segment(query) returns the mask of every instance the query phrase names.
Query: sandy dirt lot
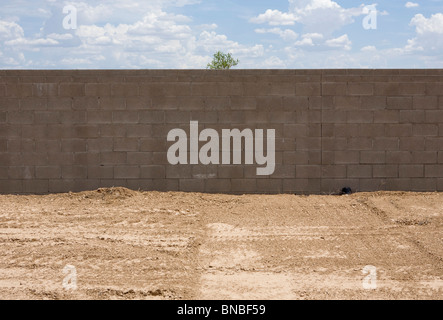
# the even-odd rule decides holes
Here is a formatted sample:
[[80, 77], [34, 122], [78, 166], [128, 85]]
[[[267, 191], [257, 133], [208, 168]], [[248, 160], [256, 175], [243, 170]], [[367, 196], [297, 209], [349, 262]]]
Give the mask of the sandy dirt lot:
[[[248, 195], [241, 196], [185, 193], [136, 192], [121, 187], [87, 192], [40, 196], [0, 196], [0, 299], [443, 299], [443, 193], [362, 193], [344, 196]], [[66, 264], [75, 267], [77, 290], [69, 289], [68, 277], [75, 280], [72, 270], [64, 274]], [[376, 267], [369, 275], [363, 272], [366, 266]]]

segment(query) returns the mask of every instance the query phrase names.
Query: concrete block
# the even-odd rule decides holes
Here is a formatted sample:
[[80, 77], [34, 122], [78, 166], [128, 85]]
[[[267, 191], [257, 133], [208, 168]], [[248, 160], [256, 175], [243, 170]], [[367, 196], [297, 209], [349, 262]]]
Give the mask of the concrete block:
[[[296, 86], [297, 85], [292, 82], [272, 82], [270, 88], [270, 92], [268, 93], [272, 95], [285, 96], [294, 96], [296, 93]], [[319, 88], [319, 84], [315, 84], [315, 85], [308, 89], [307, 88], [299, 89], [302, 90], [312, 90], [314, 93]], [[264, 91], [263, 90], [261, 94], [262, 96]]]
[[430, 123], [435, 123], [442, 124], [443, 122], [443, 110], [427, 110], [426, 109], [424, 118], [426, 118], [421, 122]]
[[235, 179], [239, 179], [244, 177], [244, 170], [243, 166], [235, 165], [220, 165], [219, 167], [218, 165], [218, 170], [217, 177], [219, 178], [226, 179], [230, 179], [234, 178]]
[[49, 180], [45, 179], [40, 180], [34, 179], [32, 180], [23, 180], [22, 184], [23, 188], [21, 192], [29, 194], [47, 194], [49, 191]]
[[360, 151], [364, 150], [368, 151], [373, 149], [373, 138], [357, 137], [355, 138], [349, 138], [347, 144], [347, 150], [356, 150]]
[[[357, 128], [357, 133], [355, 134], [349, 135], [351, 136], [370, 137], [374, 138], [383, 137], [385, 136], [385, 125], [383, 124], [359, 124]], [[344, 136], [349, 136], [348, 134]]]
[[[176, 166], [171, 165], [167, 165], [166, 168], [166, 178], [169, 179], [188, 179], [192, 178], [192, 166], [188, 165], [174, 165]], [[154, 163], [158, 163], [156, 162], [154, 161]]]
[[98, 109], [100, 105], [100, 100], [94, 97], [74, 97], [72, 100], [72, 108], [75, 110], [85, 110]]
[[113, 150], [118, 152], [121, 151], [138, 151], [138, 139], [136, 138], [115, 138], [114, 141]]
[[141, 178], [140, 173], [141, 170], [139, 166], [115, 166], [114, 169], [114, 178], [117, 179], [134, 179]]
[[105, 165], [114, 165], [125, 164], [127, 159], [127, 153], [125, 152], [101, 152], [100, 155], [100, 164]]
[[334, 154], [335, 164], [358, 164], [360, 160], [360, 152], [358, 151], [342, 150], [344, 151], [334, 151]]
[[34, 123], [34, 116], [35, 112], [33, 111], [9, 111], [7, 114], [7, 122], [10, 124], [30, 124]]
[[139, 114], [139, 122], [143, 124], [150, 124], [155, 123], [160, 124], [165, 123], [165, 111], [140, 111]]
[[400, 123], [421, 123], [425, 122], [425, 111], [423, 110], [400, 110], [399, 112], [400, 118], [399, 116]]
[[403, 110], [412, 109], [413, 105], [413, 101], [412, 97], [406, 97], [388, 96], [387, 99], [387, 108], [390, 109], [396, 109]]
[[255, 179], [233, 179], [231, 180], [232, 190], [230, 190], [234, 193], [256, 193], [257, 191], [257, 180]]
[[318, 137], [297, 137], [296, 140], [296, 151], [305, 150], [311, 150], [309, 151], [317, 150], [321, 150], [321, 145], [322, 139]]
[[87, 122], [89, 124], [107, 124], [112, 123], [112, 111], [108, 110], [89, 110], [86, 112]]
[[438, 161], [438, 151], [436, 150], [434, 151], [413, 151], [412, 154], [412, 163], [421, 164], [436, 164]]
[[386, 151], [399, 150], [400, 139], [395, 137], [394, 138], [390, 138], [376, 137], [373, 141], [373, 150], [378, 151]]
[[406, 111], [400, 110], [402, 111], [396, 110], [378, 110], [374, 111], [374, 123], [381, 123], [379, 124], [386, 123], [394, 123], [394, 124], [399, 122], [401, 112], [408, 112]]
[[217, 94], [220, 96], [243, 96], [244, 94], [244, 83], [242, 82], [217, 82]]
[[334, 99], [334, 104], [336, 109], [343, 109], [348, 110], [352, 109], [359, 110], [361, 109], [361, 98], [357, 96], [335, 96]]
[[375, 112], [371, 111], [357, 110], [359, 111], [348, 111], [347, 114], [347, 123], [373, 123], [374, 121], [374, 113]]
[[98, 103], [98, 107], [103, 110], [125, 110], [126, 108], [126, 99], [123, 97], [110, 97], [106, 96], [104, 97], [100, 97], [100, 99], [97, 99]]
[[416, 136], [438, 136], [438, 133], [439, 129], [437, 124], [414, 124], [413, 129], [413, 135]]
[[141, 173], [141, 178], [146, 179], [165, 179], [166, 177], [166, 173], [165, 166], [157, 165], [143, 165], [140, 167]]
[[412, 152], [410, 151], [388, 151], [390, 152], [386, 152], [386, 164], [405, 164], [412, 163]]
[[33, 87], [32, 89], [32, 84], [26, 83], [28, 84], [23, 84], [17, 83], [15, 84], [9, 83], [6, 85], [5, 92], [5, 96], [8, 97], [17, 98], [21, 98], [32, 97]]
[[257, 108], [257, 99], [253, 97], [238, 97], [234, 96], [230, 98], [231, 104], [230, 103], [231, 110], [256, 110]]
[[195, 82], [190, 84], [188, 83], [174, 84], [173, 88], [175, 89], [174, 96], [176, 95], [179, 96], [188, 95], [197, 96], [215, 96], [217, 95], [218, 87], [217, 83], [213, 83]]
[[323, 110], [321, 115], [322, 117], [322, 122], [327, 124], [328, 123], [338, 124], [341, 123], [346, 123], [347, 121], [347, 112], [342, 110]]
[[15, 166], [11, 166], [7, 168], [6, 167], [7, 174], [5, 178], [5, 179], [16, 180], [14, 179], [19, 179], [28, 180], [35, 179], [35, 167], [31, 166], [18, 166], [20, 167]]
[[413, 83], [409, 82], [407, 83], [399, 83], [399, 94], [402, 95], [425, 95], [426, 93], [426, 84], [424, 83], [419, 83], [415, 82]]
[[296, 178], [305, 179], [310, 179], [321, 178], [322, 173], [321, 166], [317, 165], [297, 165], [296, 168], [295, 172], [296, 174]]
[[0, 181], [0, 194], [15, 194], [23, 192], [23, 180], [7, 180], [7, 182]]
[[321, 96], [322, 94], [322, 87], [320, 83], [314, 82], [309, 82], [305, 83], [296, 83], [295, 88], [295, 94], [298, 96]]
[[78, 97], [85, 96], [85, 84], [83, 83], [60, 83], [59, 86], [59, 96], [64, 97]]
[[346, 165], [324, 165], [321, 167], [322, 173], [322, 177], [323, 179], [332, 178], [346, 178]]
[[373, 178], [394, 178], [398, 177], [398, 167], [397, 163], [392, 165], [373, 165]]
[[347, 83], [327, 82], [323, 82], [322, 85], [322, 96], [346, 96], [347, 94]]
[[151, 152], [127, 152], [127, 163], [130, 165], [148, 165], [157, 164], [153, 162], [153, 153]]
[[413, 108], [416, 109], [438, 109], [438, 96], [414, 96], [413, 99]]
[[387, 97], [385, 96], [362, 96], [361, 99], [361, 108], [363, 109], [378, 110], [382, 110], [387, 108]]
[[130, 124], [125, 126], [126, 128], [126, 137], [131, 138], [144, 138], [151, 137], [152, 135], [152, 127], [151, 125], [143, 124]]
[[149, 97], [126, 97], [126, 109], [129, 110], [144, 110], [151, 109], [152, 107], [152, 99]]
[[232, 188], [231, 179], [207, 179], [209, 180], [205, 180], [205, 192], [214, 193], [224, 193], [231, 192]]
[[48, 99], [44, 98], [21, 98], [19, 102], [19, 108], [22, 110], [44, 110], [48, 109]]
[[62, 166], [62, 173], [61, 175], [62, 179], [87, 179], [87, 167], [85, 166]]
[[35, 167], [35, 175], [37, 179], [60, 179], [61, 177], [61, 166], [55, 165], [51, 165], [53, 166], [39, 166]]
[[360, 154], [360, 163], [363, 164], [381, 164], [385, 163], [386, 159], [386, 152], [384, 151], [361, 151]]
[[131, 124], [138, 123], [139, 121], [139, 112], [137, 111], [113, 111], [112, 114], [112, 121], [113, 123], [122, 124]]
[[108, 137], [110, 138], [103, 138], [83, 139], [81, 140], [86, 146], [88, 152], [101, 152], [105, 151], [109, 152], [113, 151], [114, 143], [113, 138]]
[[387, 124], [385, 127], [385, 133], [387, 137], [409, 137], [413, 135], [413, 125], [411, 124]]
[[119, 83], [117, 84], [112, 84], [111, 87], [111, 95], [114, 97], [131, 97], [138, 96], [139, 94], [139, 88], [137, 85], [126, 83]]
[[374, 91], [374, 84], [370, 83], [348, 83], [347, 88], [347, 94], [352, 96], [353, 95], [361, 96], [364, 95], [373, 95]]
[[90, 165], [92, 166], [87, 166], [87, 178], [90, 179], [112, 179], [114, 176], [114, 167], [112, 166], [94, 166]]
[[85, 86], [85, 96], [104, 97], [111, 96], [111, 85], [108, 83], [86, 83]]
[[[278, 96], [259, 96], [255, 98], [255, 99], [255, 102], [250, 101], [250, 110], [266, 111], [271, 112], [273, 111], [276, 112], [283, 109], [291, 109], [291, 108], [293, 101], [288, 101], [286, 100], [284, 106], [283, 103], [283, 98]], [[248, 98], [250, 99], [254, 99], [254, 98], [250, 97]], [[246, 110], [248, 109], [244, 109], [242, 110]], [[241, 98], [240, 96], [239, 99]]]
[[205, 186], [205, 181], [201, 179], [179, 179], [179, 190], [183, 192], [204, 192]]
[[427, 164], [429, 165], [425, 165], [425, 177], [428, 178], [443, 178], [443, 165], [439, 164]]
[[68, 124], [73, 125], [82, 124], [86, 124], [86, 118], [87, 120], [86, 112], [85, 110], [81, 110], [71, 111], [64, 110], [59, 112], [59, 119], [61, 124]]
[[426, 83], [426, 95], [437, 95], [441, 96], [443, 91], [443, 82], [429, 82], [431, 83]]
[[[64, 152], [85, 152], [87, 151], [87, 147], [86, 140], [84, 139], [62, 139], [61, 142], [61, 151]], [[55, 150], [53, 151], [57, 151], [59, 150]]]
[[422, 165], [399, 165], [399, 178], [409, 178], [420, 177], [424, 177], [424, 166]]
[[347, 168], [347, 178], [372, 178], [372, 166], [370, 165], [348, 165]]
[[258, 179], [256, 180], [257, 186], [257, 192], [263, 194], [267, 194], [282, 193], [283, 191], [283, 180], [281, 179]]
[[219, 102], [224, 100], [225, 106], [224, 104], [225, 109], [229, 109], [229, 98], [221, 97], [213, 97], [210, 99], [207, 97], [198, 97], [192, 96], [194, 97], [181, 97], [179, 101], [178, 108], [180, 110], [188, 111], [195, 110], [199, 111], [204, 110], [216, 110], [220, 107]]

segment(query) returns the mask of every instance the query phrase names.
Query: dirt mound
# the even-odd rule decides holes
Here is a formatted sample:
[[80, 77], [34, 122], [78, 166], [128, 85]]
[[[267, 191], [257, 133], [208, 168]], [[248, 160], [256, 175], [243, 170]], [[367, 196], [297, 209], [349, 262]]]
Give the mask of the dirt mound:
[[135, 191], [122, 187], [113, 187], [109, 188], [100, 188], [96, 190], [92, 191], [82, 192], [76, 194], [87, 199], [108, 199], [106, 200], [115, 199], [124, 199], [131, 198], [141, 193], [137, 192], [139, 191]]

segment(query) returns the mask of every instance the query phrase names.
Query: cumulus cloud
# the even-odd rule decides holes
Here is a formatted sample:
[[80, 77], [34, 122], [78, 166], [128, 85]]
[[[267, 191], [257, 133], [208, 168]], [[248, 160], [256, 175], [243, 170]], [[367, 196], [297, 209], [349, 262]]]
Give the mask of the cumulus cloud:
[[294, 25], [297, 18], [294, 14], [290, 13], [282, 13], [281, 11], [268, 9], [265, 13], [259, 15], [259, 16], [251, 18], [250, 22], [254, 23], [259, 24], [267, 23], [271, 25]]
[[347, 34], [345, 34], [337, 38], [327, 40], [325, 43], [328, 46], [334, 48], [340, 48], [346, 50], [351, 50], [351, 42], [349, 39]]
[[419, 4], [418, 3], [408, 2], [405, 4], [406, 9], [407, 8], [414, 8], [419, 7]]
[[330, 0], [289, 0], [289, 12], [282, 12], [278, 10], [267, 9], [265, 13], [250, 19], [250, 22], [255, 23], [274, 25], [294, 25], [296, 22], [302, 24], [307, 32], [316, 32], [324, 34], [330, 34], [334, 31], [338, 30], [344, 26], [354, 22], [354, 18], [363, 14], [363, 6], [352, 8], [344, 8], [334, 1]]
[[416, 36], [415, 38], [409, 39], [407, 44], [404, 49], [404, 50], [408, 52], [415, 51], [425, 51], [429, 54], [436, 55], [434, 54], [440, 55], [443, 50], [443, 13], [438, 13], [432, 15], [428, 18], [421, 14], [417, 14], [411, 19], [410, 24], [411, 26], [415, 26]]
[[[19, 52], [30, 58], [36, 51], [44, 52], [46, 61], [33, 61], [29, 58], [21, 66], [48, 67], [54, 66], [72, 68], [107, 68], [111, 66], [117, 68], [204, 68], [215, 51], [220, 50], [235, 53], [237, 58], [249, 57], [253, 59], [264, 55], [263, 45], [244, 45], [216, 32], [217, 24], [192, 25], [192, 17], [174, 13], [169, 8], [199, 3], [201, 0], [152, 0], [148, 1], [130, 0], [114, 0], [104, 1], [92, 0], [90, 1], [47, 1], [52, 17], [46, 20], [38, 33], [29, 33], [24, 31], [19, 21], [13, 22], [0, 20], [0, 39], [8, 49], [2, 52], [1, 62], [5, 65], [17, 64], [17, 59], [6, 59], [10, 57], [17, 57]], [[61, 21], [63, 20], [62, 9], [64, 5], [74, 5], [78, 12], [77, 30], [64, 30]], [[26, 6], [33, 4], [27, 0], [23, 0]]]
[[264, 34], [268, 33], [275, 34], [281, 37], [283, 40], [288, 41], [293, 41], [297, 39], [298, 38], [298, 34], [292, 30], [291, 29], [287, 29], [283, 30], [280, 28], [274, 28], [268, 29], [262, 28], [260, 29], [255, 29], [256, 34], [257, 33]]

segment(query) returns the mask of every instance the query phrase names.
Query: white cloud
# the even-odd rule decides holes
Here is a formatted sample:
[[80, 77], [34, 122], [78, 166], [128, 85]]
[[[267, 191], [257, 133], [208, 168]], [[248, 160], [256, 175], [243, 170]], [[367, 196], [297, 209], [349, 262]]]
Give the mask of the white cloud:
[[417, 14], [411, 19], [410, 24], [411, 26], [415, 26], [416, 32], [416, 37], [408, 40], [407, 45], [402, 49], [406, 52], [420, 51], [425, 52], [429, 55], [440, 55], [441, 57], [441, 52], [443, 52], [443, 13], [438, 13], [433, 15], [429, 18], [427, 18], [421, 14]]
[[22, 38], [24, 35], [24, 31], [22, 27], [16, 23], [14, 22], [4, 21], [0, 20], [0, 39], [4, 41], [4, 40]]
[[295, 46], [313, 46], [316, 44], [320, 44], [320, 41], [323, 40], [324, 36], [322, 34], [316, 33], [307, 33], [302, 35], [302, 40], [297, 41], [295, 44]]
[[298, 38], [298, 34], [292, 30], [291, 29], [287, 29], [283, 30], [279, 28], [275, 28], [267, 29], [261, 28], [263, 29], [255, 29], [255, 32], [258, 33], [263, 34], [268, 33], [275, 34], [281, 37], [283, 40], [288, 41], [293, 41], [297, 39]]
[[366, 47], [362, 47], [360, 50], [363, 52], [373, 52], [377, 51], [376, 47], [374, 46], [364, 46]]
[[296, 16], [291, 13], [282, 13], [281, 11], [268, 9], [265, 13], [261, 14], [258, 16], [250, 19], [250, 22], [260, 24], [267, 23], [271, 25], [294, 25], [296, 20], [297, 20]]
[[346, 50], [351, 50], [351, 46], [352, 42], [349, 39], [347, 34], [345, 34], [341, 36], [340, 37], [328, 40], [324, 43], [328, 46], [334, 48], [340, 48]]
[[419, 4], [418, 3], [408, 2], [405, 4], [406, 9], [407, 8], [414, 8], [419, 7]]
[[432, 15], [429, 19], [425, 18], [422, 14], [416, 14], [412, 19], [410, 23], [411, 26], [415, 26], [417, 34], [421, 35], [434, 34], [443, 34], [443, 13], [439, 13]]
[[363, 14], [363, 6], [348, 9], [341, 7], [338, 3], [331, 0], [289, 0], [289, 12], [285, 13], [278, 10], [267, 9], [265, 13], [251, 19], [250, 22], [255, 23], [267, 23], [270, 25], [292, 25], [296, 22], [302, 24], [307, 32], [316, 32], [324, 34], [330, 34], [346, 25], [354, 22], [354, 18]]

